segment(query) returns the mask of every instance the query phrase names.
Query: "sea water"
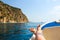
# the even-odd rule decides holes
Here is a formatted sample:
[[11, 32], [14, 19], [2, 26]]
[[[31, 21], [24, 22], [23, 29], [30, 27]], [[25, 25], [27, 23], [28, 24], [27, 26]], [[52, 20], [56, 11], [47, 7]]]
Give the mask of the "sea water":
[[39, 24], [42, 25], [44, 23], [36, 23], [30, 22], [28, 23], [0, 23], [0, 40], [28, 40], [32, 37], [33, 33], [28, 30], [31, 28], [36, 28]]

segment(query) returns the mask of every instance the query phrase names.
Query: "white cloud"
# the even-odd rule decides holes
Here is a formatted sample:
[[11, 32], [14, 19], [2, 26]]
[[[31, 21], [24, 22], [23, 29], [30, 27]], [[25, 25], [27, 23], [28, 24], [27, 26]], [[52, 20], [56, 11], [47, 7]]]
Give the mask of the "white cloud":
[[56, 0], [51, 0], [54, 1], [58, 1]]
[[47, 0], [48, 2], [53, 1], [53, 2], [60, 1], [60, 0]]
[[60, 0], [51, 0], [53, 1], [57, 2], [55, 1], [60, 1]]
[[60, 6], [57, 6], [53, 7], [54, 8], [50, 10], [52, 11], [47, 12], [49, 13], [48, 17], [50, 20], [48, 21], [60, 20]]
[[58, 11], [59, 9], [60, 11], [60, 6], [55, 6], [54, 9]]
[[60, 14], [60, 5], [53, 7], [52, 12], [52, 13], [56, 14]]
[[[37, 22], [40, 21], [49, 22], [53, 21], [60, 20], [60, 5], [56, 6], [55, 6], [47, 13], [45, 15], [43, 14], [42, 18], [38, 17], [36, 17], [33, 19], [35, 23], [37, 20]], [[37, 19], [36, 20], [36, 18], [37, 18]], [[39, 18], [40, 18], [40, 19], [39, 20]]]

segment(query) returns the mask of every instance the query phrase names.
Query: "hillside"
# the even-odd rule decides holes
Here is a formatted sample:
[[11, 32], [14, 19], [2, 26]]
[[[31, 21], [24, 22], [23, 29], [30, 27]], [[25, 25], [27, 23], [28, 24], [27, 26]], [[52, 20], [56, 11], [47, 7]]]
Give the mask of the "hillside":
[[21, 10], [21, 9], [14, 7], [11, 6], [2, 2], [1, 0], [0, 2], [0, 22], [4, 23], [8, 23], [6, 22], [11, 23], [15, 23], [15, 22], [19, 23], [23, 23], [28, 22], [28, 20], [26, 16], [25, 16]]

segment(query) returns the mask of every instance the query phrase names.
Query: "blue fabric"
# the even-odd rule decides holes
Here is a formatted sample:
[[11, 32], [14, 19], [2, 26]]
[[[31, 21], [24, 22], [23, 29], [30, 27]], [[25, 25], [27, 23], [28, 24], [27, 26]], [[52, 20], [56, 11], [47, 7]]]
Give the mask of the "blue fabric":
[[54, 21], [54, 22], [47, 23], [46, 25], [42, 26], [41, 30], [42, 28], [42, 30], [49, 27], [60, 26], [60, 23], [58, 23]]

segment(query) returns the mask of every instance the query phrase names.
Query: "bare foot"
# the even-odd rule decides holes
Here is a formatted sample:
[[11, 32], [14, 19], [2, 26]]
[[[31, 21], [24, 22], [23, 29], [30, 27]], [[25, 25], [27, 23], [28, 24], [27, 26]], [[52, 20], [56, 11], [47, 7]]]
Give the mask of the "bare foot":
[[30, 31], [34, 33], [36, 37], [35, 36], [35, 40], [45, 40], [45, 39], [42, 34], [42, 31], [40, 25], [38, 25], [36, 30], [35, 28], [30, 28]]
[[34, 28], [30, 28], [29, 30], [35, 34], [36, 33], [36, 29]]
[[37, 28], [36, 33], [42, 33], [42, 31], [40, 25], [38, 25]]
[[40, 25], [39, 26], [38, 24], [37, 29], [33, 28], [28, 29], [35, 34], [38, 32], [39, 33], [43, 32], [42, 31]]

